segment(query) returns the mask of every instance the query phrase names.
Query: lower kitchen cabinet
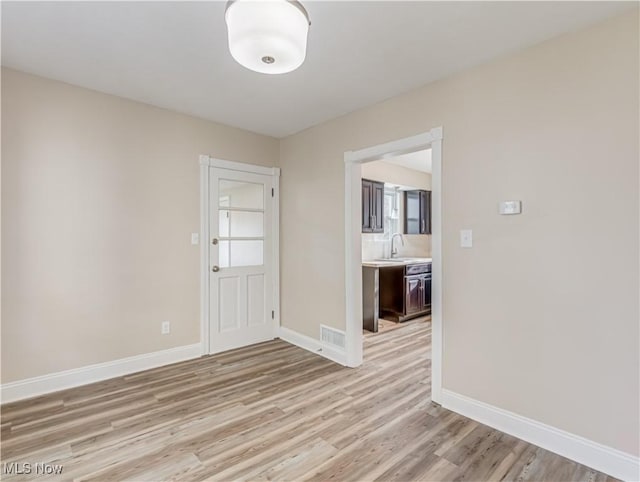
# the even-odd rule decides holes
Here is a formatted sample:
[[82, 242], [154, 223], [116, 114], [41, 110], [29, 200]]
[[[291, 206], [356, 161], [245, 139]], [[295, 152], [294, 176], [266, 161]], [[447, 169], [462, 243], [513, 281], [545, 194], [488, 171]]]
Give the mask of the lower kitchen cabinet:
[[405, 314], [410, 315], [422, 311], [424, 308], [423, 284], [420, 276], [405, 277]]
[[381, 316], [399, 321], [404, 321], [411, 318], [431, 313], [431, 262], [412, 265], [380, 268], [379, 275], [380, 312]]
[[373, 332], [378, 332], [379, 308], [379, 268], [363, 266], [362, 270], [363, 304], [363, 329]]

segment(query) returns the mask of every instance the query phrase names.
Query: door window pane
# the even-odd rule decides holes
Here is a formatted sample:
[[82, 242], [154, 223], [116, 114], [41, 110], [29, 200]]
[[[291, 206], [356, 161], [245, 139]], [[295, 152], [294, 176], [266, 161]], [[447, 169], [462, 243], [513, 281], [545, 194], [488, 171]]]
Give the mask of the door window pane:
[[256, 266], [263, 265], [263, 240], [233, 240], [229, 241], [219, 241], [219, 267], [224, 268], [246, 266]]
[[219, 237], [262, 237], [264, 234], [264, 212], [242, 211], [237, 211], [219, 210]]
[[253, 183], [220, 179], [219, 182], [219, 206], [235, 208], [256, 209], [264, 209], [264, 188], [263, 184], [259, 184]]

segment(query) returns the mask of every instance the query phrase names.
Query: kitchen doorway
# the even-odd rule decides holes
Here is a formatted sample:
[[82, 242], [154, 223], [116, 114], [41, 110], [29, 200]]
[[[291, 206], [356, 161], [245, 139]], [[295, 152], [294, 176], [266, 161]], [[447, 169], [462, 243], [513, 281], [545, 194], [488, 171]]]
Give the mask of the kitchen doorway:
[[442, 206], [442, 150], [443, 130], [441, 126], [418, 135], [354, 151], [345, 151], [345, 275], [346, 297], [346, 357], [348, 366], [357, 367], [363, 363], [363, 285], [362, 262], [362, 164], [369, 162], [382, 160], [417, 151], [431, 149], [432, 171], [431, 208], [432, 274], [431, 309], [432, 338], [431, 386], [432, 400], [439, 404], [441, 399], [442, 333], [442, 228], [441, 222]]

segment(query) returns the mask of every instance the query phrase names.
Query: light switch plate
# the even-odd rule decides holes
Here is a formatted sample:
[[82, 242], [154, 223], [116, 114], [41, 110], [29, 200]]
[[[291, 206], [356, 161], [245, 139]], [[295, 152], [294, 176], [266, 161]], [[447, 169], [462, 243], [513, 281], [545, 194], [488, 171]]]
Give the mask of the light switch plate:
[[194, 245], [198, 245], [199, 243], [199, 233], [191, 233], [191, 244]]
[[464, 248], [471, 248], [473, 244], [473, 241], [472, 230], [468, 229], [464, 230], [460, 230], [460, 246]]
[[520, 214], [521, 212], [521, 201], [517, 200], [512, 200], [508, 201], [503, 201], [499, 203], [499, 213], [503, 215], [507, 215]]

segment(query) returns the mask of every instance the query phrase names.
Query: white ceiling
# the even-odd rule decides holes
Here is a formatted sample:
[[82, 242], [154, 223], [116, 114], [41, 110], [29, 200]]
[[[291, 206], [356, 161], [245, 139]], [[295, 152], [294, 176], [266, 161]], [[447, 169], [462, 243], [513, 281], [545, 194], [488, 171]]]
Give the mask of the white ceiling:
[[401, 155], [391, 158], [386, 158], [380, 162], [384, 162], [402, 166], [411, 169], [427, 173], [432, 173], [432, 149], [427, 149], [425, 150], [417, 151]]
[[2, 64], [9, 67], [281, 138], [319, 123], [410, 90], [447, 75], [635, 7], [637, 2], [418, 2], [308, 1], [303, 1], [311, 19], [307, 58], [302, 67], [293, 73], [276, 76], [255, 73], [236, 64], [227, 51], [223, 2], [2, 2]]

